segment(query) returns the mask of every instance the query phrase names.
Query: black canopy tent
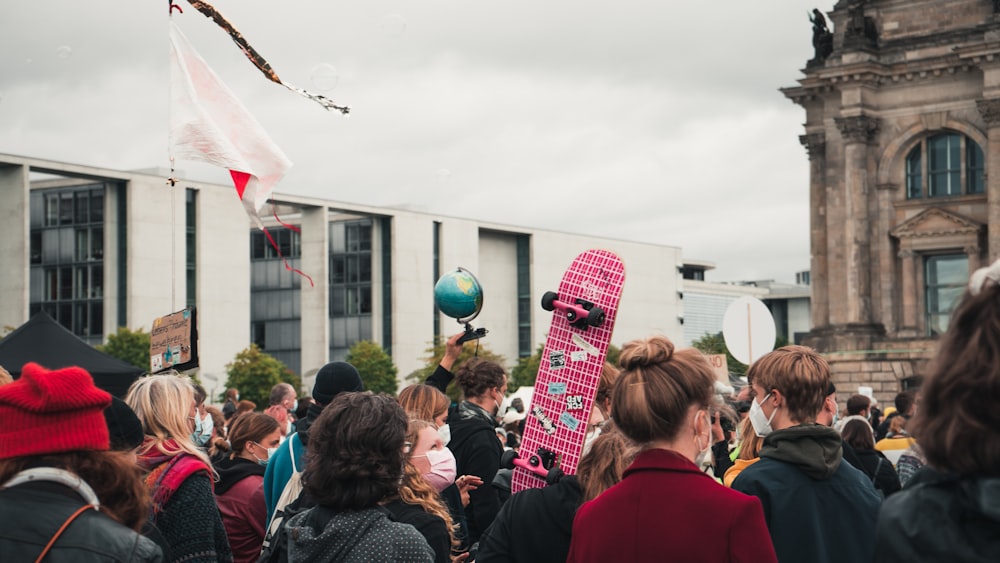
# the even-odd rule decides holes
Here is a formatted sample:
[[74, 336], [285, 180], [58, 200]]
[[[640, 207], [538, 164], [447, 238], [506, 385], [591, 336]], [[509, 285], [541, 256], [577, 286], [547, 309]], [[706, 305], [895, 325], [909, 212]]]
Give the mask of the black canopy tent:
[[15, 379], [19, 378], [23, 365], [29, 362], [35, 362], [49, 369], [77, 366], [84, 368], [90, 373], [98, 387], [120, 398], [124, 397], [130, 385], [146, 371], [96, 350], [61, 325], [44, 312], [39, 312], [28, 321], [0, 340], [0, 363]]

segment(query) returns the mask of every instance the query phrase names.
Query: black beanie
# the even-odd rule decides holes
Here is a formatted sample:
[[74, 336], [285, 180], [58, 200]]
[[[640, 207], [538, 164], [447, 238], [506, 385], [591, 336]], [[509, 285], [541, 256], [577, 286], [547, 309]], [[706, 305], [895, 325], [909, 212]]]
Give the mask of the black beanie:
[[134, 411], [123, 401], [116, 397], [112, 396], [111, 404], [103, 410], [110, 438], [110, 450], [127, 451], [138, 447], [144, 440], [142, 425]]
[[355, 367], [345, 362], [332, 362], [323, 366], [317, 373], [312, 393], [313, 400], [322, 405], [329, 404], [337, 394], [344, 392], [359, 392], [365, 390], [359, 373]]

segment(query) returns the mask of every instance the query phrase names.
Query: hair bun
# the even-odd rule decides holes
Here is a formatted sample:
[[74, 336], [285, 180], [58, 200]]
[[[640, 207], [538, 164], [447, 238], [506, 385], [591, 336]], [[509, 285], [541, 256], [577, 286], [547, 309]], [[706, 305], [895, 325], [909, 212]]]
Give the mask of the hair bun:
[[667, 337], [658, 335], [646, 339], [631, 341], [624, 346], [619, 357], [619, 363], [624, 370], [630, 370], [663, 363], [668, 361], [672, 358], [675, 348], [673, 343]]

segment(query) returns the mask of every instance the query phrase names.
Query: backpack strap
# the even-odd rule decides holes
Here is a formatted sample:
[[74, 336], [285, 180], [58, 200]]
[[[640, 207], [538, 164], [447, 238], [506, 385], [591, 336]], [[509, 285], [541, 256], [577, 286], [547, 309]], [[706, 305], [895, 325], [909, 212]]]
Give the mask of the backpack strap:
[[292, 469], [293, 473], [299, 472], [295, 460], [295, 454], [292, 442], [294, 438], [296, 440], [298, 431], [287, 438], [288, 447], [290, 459], [292, 465]]
[[90, 509], [97, 510], [95, 506], [91, 504], [85, 504], [72, 513], [68, 518], [60, 527], [52, 537], [37, 558], [36, 557], [35, 563], [41, 563], [56, 541], [73, 521], [85, 511]]
[[884, 459], [880, 456], [879, 456], [877, 465], [873, 475], [872, 474], [871, 480], [873, 485], [874, 485], [880, 469], [883, 463]]

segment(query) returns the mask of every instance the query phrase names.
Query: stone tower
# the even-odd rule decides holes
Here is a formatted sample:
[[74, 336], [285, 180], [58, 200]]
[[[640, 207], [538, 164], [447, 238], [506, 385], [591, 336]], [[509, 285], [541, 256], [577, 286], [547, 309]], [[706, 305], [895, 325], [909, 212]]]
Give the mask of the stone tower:
[[937, 338], [948, 324], [950, 308], [961, 294], [971, 271], [1000, 257], [1000, 0], [839, 0], [827, 17], [814, 10], [813, 42], [816, 56], [807, 62], [798, 86], [782, 89], [783, 94], [806, 110], [805, 132], [800, 138], [810, 159], [812, 327], [807, 343], [826, 355], [833, 367], [835, 382], [847, 393], [869, 384], [884, 404], [900, 390], [918, 383], [935, 352]]

